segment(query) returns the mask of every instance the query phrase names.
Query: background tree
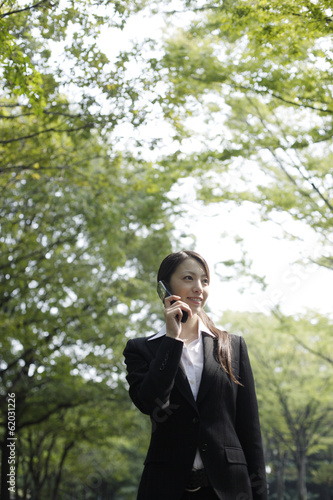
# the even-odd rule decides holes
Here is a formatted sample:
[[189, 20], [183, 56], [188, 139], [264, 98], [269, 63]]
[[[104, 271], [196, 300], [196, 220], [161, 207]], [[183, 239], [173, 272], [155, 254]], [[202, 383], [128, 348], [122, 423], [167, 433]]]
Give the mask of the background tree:
[[[332, 340], [330, 332], [333, 324], [327, 318], [314, 315], [297, 319], [288, 316], [288, 324], [281, 325], [280, 321], [273, 316], [268, 317], [258, 313], [229, 313], [224, 314], [223, 322], [229, 330], [243, 334], [248, 345], [256, 381], [262, 428], [266, 451], [266, 460], [271, 469], [270, 480], [272, 493], [279, 499], [284, 499], [291, 484], [296, 483], [296, 497], [300, 500], [308, 498], [308, 489], [314, 493], [317, 489], [313, 486], [311, 477], [317, 469], [316, 458], [319, 456], [329, 458], [333, 437], [330, 423], [333, 415], [333, 400], [331, 394], [329, 381], [332, 376], [332, 365], [306, 350], [292, 338], [301, 335], [305, 343], [312, 346], [317, 350], [322, 343], [332, 350]], [[324, 485], [330, 486], [327, 479], [322, 482], [321, 498], [328, 493]], [[293, 466], [297, 470], [294, 478]], [[289, 481], [289, 488], [284, 487]]]
[[[18, 435], [22, 429], [60, 415], [64, 410], [84, 405], [89, 409], [88, 401], [96, 401], [97, 394], [82, 379], [83, 374], [91, 380], [109, 380], [111, 392], [118, 384], [118, 378], [122, 372], [121, 353], [126, 340], [125, 333], [131, 329], [131, 317], [142, 309], [143, 304], [154, 302], [152, 276], [161, 252], [166, 253], [170, 247], [168, 232], [170, 227], [161, 205], [169, 205], [163, 186], [157, 187], [156, 175], [151, 166], [123, 160], [110, 158], [104, 148], [86, 140], [77, 154], [72, 150], [75, 169], [54, 169], [43, 162], [43, 169], [3, 175], [1, 214], [2, 223], [1, 250], [1, 323], [2, 327], [1, 346], [4, 355], [1, 365], [2, 388], [1, 393], [2, 425], [6, 428], [6, 398], [8, 393], [16, 393], [16, 422]], [[48, 142], [44, 136], [43, 146], [51, 158], [62, 153], [53, 134]], [[6, 434], [3, 434], [3, 473], [6, 478]], [[155, 188], [160, 196], [151, 196], [150, 191]], [[66, 137], [67, 152], [72, 140]], [[33, 161], [26, 155], [27, 163]]]
[[[1, 324], [0, 409], [2, 465], [1, 474], [1, 499], [8, 500], [7, 394], [15, 393], [16, 404], [17, 468], [17, 486], [25, 499], [32, 495], [37, 499], [65, 497], [69, 490], [78, 491], [83, 472], [69, 480], [68, 470], [72, 470], [75, 447], [88, 449], [86, 456], [96, 453], [99, 459], [89, 462], [93, 473], [103, 457], [110, 458], [109, 444], [115, 456], [122, 448], [128, 455], [137, 453], [134, 448], [117, 438], [122, 429], [120, 415], [132, 414], [127, 394], [125, 399], [122, 351], [136, 317], [136, 332], [146, 313], [145, 331], [156, 321], [155, 270], [162, 256], [170, 251], [172, 225], [169, 221], [177, 204], [168, 199], [168, 191], [179, 174], [119, 151], [117, 147], [116, 127], [124, 122], [135, 128], [143, 121], [145, 113], [137, 102], [140, 83], [127, 80], [126, 65], [129, 55], [121, 54], [112, 61], [99, 50], [96, 42], [101, 28], [106, 25], [122, 25], [131, 11], [140, 5], [133, 2], [81, 2], [42, 2], [23, 5], [18, 2], [1, 2], [1, 59], [2, 67], [0, 134], [0, 188], [1, 244], [0, 320]], [[83, 495], [95, 496], [97, 491], [109, 499], [130, 476], [134, 482], [133, 471], [124, 460], [114, 478], [107, 477], [107, 470], [101, 484], [89, 483]], [[104, 436], [104, 446], [99, 456], [97, 449]]]
[[167, 118], [175, 123], [175, 137], [186, 144], [190, 132], [193, 136], [198, 129], [197, 145], [192, 154], [185, 156], [181, 147], [178, 161], [192, 167], [192, 175], [200, 175], [199, 196], [206, 202], [231, 202], [238, 205], [246, 201], [257, 204], [263, 221], [283, 222], [281, 236], [291, 231], [293, 237], [298, 237], [297, 226], [287, 229], [286, 221], [293, 219], [301, 222], [316, 232], [321, 245], [307, 260], [332, 269], [332, 178], [331, 174], [332, 150], [332, 14], [330, 1], [322, 0], [315, 3], [301, 0], [252, 2], [247, 0], [218, 3], [206, 3], [184, 2], [184, 8], [196, 13], [194, 20], [184, 29], [178, 29], [165, 40], [163, 57], [152, 60], [153, 67], [160, 69], [166, 89], [161, 102]]

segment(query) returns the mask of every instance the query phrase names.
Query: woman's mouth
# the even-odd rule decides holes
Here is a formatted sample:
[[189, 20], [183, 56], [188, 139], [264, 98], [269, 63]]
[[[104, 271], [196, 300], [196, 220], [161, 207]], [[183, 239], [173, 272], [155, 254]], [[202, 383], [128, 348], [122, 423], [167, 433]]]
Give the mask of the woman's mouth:
[[189, 299], [190, 301], [195, 303], [196, 304], [201, 304], [202, 300], [202, 298], [198, 297], [188, 297], [188, 301]]

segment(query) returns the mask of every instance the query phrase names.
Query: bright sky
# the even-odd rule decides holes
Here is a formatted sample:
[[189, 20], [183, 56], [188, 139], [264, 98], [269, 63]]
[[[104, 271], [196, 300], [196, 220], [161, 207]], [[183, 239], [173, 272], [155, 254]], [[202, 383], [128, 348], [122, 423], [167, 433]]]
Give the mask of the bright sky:
[[[302, 239], [292, 241], [276, 238], [281, 232], [276, 224], [270, 223], [258, 223], [254, 226], [250, 221], [259, 221], [258, 214], [253, 206], [248, 205], [229, 211], [230, 206], [226, 204], [206, 206], [196, 200], [190, 181], [176, 185], [173, 193], [180, 195], [183, 201], [183, 215], [176, 223], [177, 232], [185, 232], [193, 234], [196, 240], [195, 250], [202, 254], [208, 262], [212, 275], [211, 291], [209, 304], [216, 320], [222, 311], [230, 309], [243, 311], [248, 310], [268, 313], [270, 308], [279, 304], [285, 314], [295, 314], [304, 313], [306, 309], [316, 310], [324, 314], [333, 314], [332, 271], [313, 265], [303, 266], [293, 264], [298, 260], [307, 256], [317, 258], [320, 254], [320, 247], [316, 235], [307, 227], [292, 221], [286, 213], [281, 221], [285, 229], [295, 231]], [[161, 16], [156, 15], [153, 19], [141, 13], [131, 19], [123, 31], [112, 29], [105, 30], [101, 39], [102, 49], [112, 57], [120, 50], [130, 49], [132, 39], [141, 40], [145, 37], [160, 39], [163, 22]], [[240, 244], [235, 244], [233, 237], [237, 235], [241, 236], [244, 241], [243, 247], [248, 253], [249, 258], [253, 261], [252, 271], [267, 278], [268, 288], [263, 291], [249, 280], [242, 280], [244, 291], [240, 292], [240, 281], [236, 279], [224, 283], [217, 273], [222, 271], [221, 261], [241, 257]], [[172, 147], [168, 140], [168, 127], [162, 123], [156, 123], [153, 115], [151, 121], [145, 128], [143, 134], [147, 134], [151, 137], [166, 135], [166, 147], [163, 152], [168, 153]], [[181, 247], [186, 248], [193, 242], [193, 238], [183, 238]], [[174, 20], [174, 25], [184, 23], [184, 16]], [[178, 5], [175, 0], [168, 5], [169, 10]], [[125, 127], [118, 132], [126, 136]]]
[[[315, 234], [306, 227], [287, 219], [284, 228], [297, 226], [297, 232], [304, 239], [291, 241], [275, 237], [281, 230], [273, 223], [251, 224], [249, 215], [251, 206], [240, 207], [229, 212], [226, 205], [218, 204], [204, 207], [200, 202], [194, 200], [184, 206], [184, 215], [176, 224], [178, 231], [185, 230], [193, 234], [196, 238], [195, 250], [201, 254], [208, 262], [212, 275], [209, 305], [216, 320], [227, 309], [268, 313], [272, 307], [279, 305], [283, 313], [297, 315], [309, 310], [315, 310], [324, 314], [333, 315], [332, 271], [313, 264], [305, 266], [294, 263], [302, 258], [309, 256], [319, 257], [321, 249]], [[265, 291], [249, 279], [233, 279], [224, 283], [219, 274], [230, 271], [218, 263], [224, 260], [240, 258], [241, 253], [240, 244], [235, 243], [233, 236], [240, 235], [244, 241], [243, 246], [253, 263], [251, 271], [265, 277], [268, 285]], [[184, 249], [194, 239], [183, 239]], [[185, 188], [180, 186], [179, 191], [183, 190], [186, 197]]]

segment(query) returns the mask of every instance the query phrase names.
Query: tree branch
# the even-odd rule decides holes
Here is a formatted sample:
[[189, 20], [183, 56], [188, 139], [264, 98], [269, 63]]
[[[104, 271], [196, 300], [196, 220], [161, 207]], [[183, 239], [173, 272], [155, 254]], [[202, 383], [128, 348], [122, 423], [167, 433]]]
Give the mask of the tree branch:
[[[219, 10], [222, 8], [218, 5], [214, 5], [212, 4], [210, 5], [206, 5], [201, 7], [191, 8], [191, 12], [200, 12], [210, 10]], [[174, 9], [170, 11], [164, 11], [164, 14], [168, 15], [181, 14], [189, 12], [189, 10], [180, 10]]]
[[3, 168], [0, 167], [0, 174], [3, 173], [19, 170], [19, 171], [28, 170], [33, 170], [37, 172], [43, 170], [64, 170], [70, 168], [66, 165], [62, 166], [58, 166], [40, 167], [37, 169], [34, 168], [33, 164], [29, 165], [15, 165]]
[[330, 364], [333, 364], [333, 358], [331, 358], [320, 352], [313, 349], [307, 345], [300, 339], [295, 335], [291, 334], [292, 337], [305, 349], [312, 354], [322, 359]]
[[52, 128], [48, 129], [25, 136], [17, 137], [19, 138], [10, 139], [2, 141], [0, 139], [0, 144], [7, 144], [33, 138], [46, 133], [55, 132], [62, 133], [64, 132], [69, 133], [74, 132], [88, 128], [93, 128], [93, 124], [91, 123], [87, 123], [87, 124], [80, 127], [69, 129], [62, 129]]
[[[303, 179], [308, 182], [317, 193], [319, 196], [324, 202], [329, 209], [333, 212], [333, 207], [330, 203], [329, 200], [324, 197], [317, 186], [314, 183], [310, 176], [304, 174], [299, 166], [293, 161], [294, 166], [298, 171]], [[274, 114], [275, 118], [279, 126], [281, 132], [286, 142], [288, 142], [287, 138], [285, 134], [284, 130], [275, 114], [274, 112]], [[301, 159], [298, 151], [295, 147], [295, 152], [298, 158], [300, 164], [302, 164], [302, 159]], [[266, 126], [266, 130], [268, 130]]]
[[261, 94], [269, 95], [287, 104], [292, 105], [297, 107], [306, 108], [312, 109], [318, 112], [333, 114], [333, 110], [320, 108], [313, 106], [309, 105], [311, 104], [298, 103], [289, 100], [277, 94], [270, 92], [269, 89], [263, 90], [259, 90], [255, 89], [252, 87], [248, 87], [244, 86], [234, 85], [234, 88], [238, 88], [242, 90], [248, 91], [250, 90], [255, 92]]
[[[51, 111], [43, 110], [43, 114], [48, 115], [56, 116], [60, 116], [68, 118], [80, 118], [84, 115], [81, 113], [77, 114], [73, 114], [57, 111], [59, 112], [53, 111]], [[0, 118], [3, 119], [8, 120], [12, 120], [23, 117], [30, 116], [34, 116], [36, 115], [32, 112], [28, 112], [26, 113], [22, 113], [14, 115], [6, 115], [0, 114]]]
[[47, 420], [52, 415], [56, 414], [59, 410], [64, 409], [69, 409], [78, 407], [87, 403], [89, 403], [90, 399], [82, 399], [81, 401], [74, 403], [63, 403], [58, 405], [44, 414], [38, 418], [29, 420], [24, 422], [19, 428], [22, 429], [25, 427], [30, 427], [28, 426], [39, 424]]
[[[327, 362], [331, 364], [333, 364], [333, 359], [322, 353], [313, 349], [303, 342], [299, 337], [294, 334], [289, 333], [293, 339], [294, 338], [297, 342], [297, 343], [309, 352], [313, 354]], [[275, 317], [279, 320], [282, 325], [285, 325], [286, 323], [283, 315], [276, 310], [271, 311]], [[288, 327], [286, 330], [288, 331]]]
[[[313, 203], [311, 196], [299, 186], [295, 178], [292, 177], [284, 166], [282, 162], [277, 155], [275, 151], [272, 147], [266, 147], [270, 152], [281, 169], [285, 174], [290, 181], [294, 184], [302, 195], [310, 200], [311, 203]], [[319, 189], [314, 183], [310, 177], [305, 175], [301, 170], [300, 167], [293, 162], [294, 167], [297, 169], [303, 179], [309, 183], [313, 189], [319, 196], [324, 202], [331, 211], [333, 211], [333, 207], [330, 203], [322, 194]], [[261, 123], [267, 132], [273, 137], [274, 137], [273, 133], [267, 126], [263, 117], [262, 116], [260, 111], [256, 105], [248, 95], [247, 98], [253, 107], [255, 108]], [[278, 124], [283, 136], [287, 141], [283, 130], [279, 123]]]
[[[81, 225], [77, 227], [77, 233], [66, 238], [60, 238], [44, 247], [40, 247], [36, 250], [33, 251], [26, 255], [22, 255], [15, 260], [10, 262], [9, 266], [10, 268], [14, 264], [15, 266], [22, 261], [27, 260], [27, 261], [32, 258], [36, 256], [41, 256], [42, 261], [47, 252], [54, 247], [58, 247], [66, 243], [72, 242], [76, 240], [77, 235], [83, 226]], [[8, 266], [8, 264], [4, 264], [6, 265], [0, 266], [0, 270], [6, 269]]]
[[5, 13], [1, 15], [0, 14], [0, 19], [8, 16], [11, 15], [35, 9], [39, 7], [44, 4], [49, 3], [52, 8], [54, 5], [55, 4], [51, 4], [50, 0], [41, 0], [41, 1], [37, 3], [30, 6], [28, 6], [24, 8], [11, 11]]

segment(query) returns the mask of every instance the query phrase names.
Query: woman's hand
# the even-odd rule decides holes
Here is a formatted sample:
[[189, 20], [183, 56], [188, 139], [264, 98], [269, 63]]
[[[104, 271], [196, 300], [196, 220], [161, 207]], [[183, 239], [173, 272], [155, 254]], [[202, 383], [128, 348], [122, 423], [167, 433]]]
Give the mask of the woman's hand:
[[165, 308], [164, 313], [167, 331], [166, 336], [178, 339], [180, 335], [182, 330], [182, 326], [181, 319], [183, 314], [182, 310], [188, 312], [189, 317], [192, 317], [192, 311], [189, 305], [179, 300], [182, 297], [174, 295], [165, 298], [164, 303]]

